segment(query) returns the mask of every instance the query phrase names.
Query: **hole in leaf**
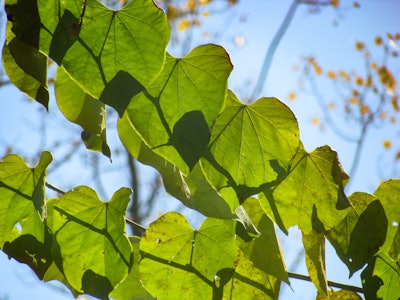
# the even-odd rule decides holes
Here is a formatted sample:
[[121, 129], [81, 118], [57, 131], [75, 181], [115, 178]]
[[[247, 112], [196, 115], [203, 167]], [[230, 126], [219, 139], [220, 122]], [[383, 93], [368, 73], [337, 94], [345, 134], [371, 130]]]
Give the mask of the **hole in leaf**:
[[398, 226], [398, 222], [394, 221], [392, 222], [392, 226], [397, 227]]
[[161, 239], [160, 238], [156, 238], [156, 241], [159, 245], [161, 243]]
[[18, 231], [21, 236], [22, 231], [22, 227], [20, 223], [21, 222], [17, 222], [14, 226], [14, 228], [18, 230]]

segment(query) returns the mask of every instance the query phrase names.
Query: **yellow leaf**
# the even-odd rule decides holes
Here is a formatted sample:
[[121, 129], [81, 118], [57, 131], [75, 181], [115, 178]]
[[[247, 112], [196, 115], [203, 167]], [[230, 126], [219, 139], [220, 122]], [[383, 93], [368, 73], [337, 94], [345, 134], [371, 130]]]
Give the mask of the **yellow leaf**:
[[330, 3], [333, 7], [338, 7], [340, 5], [340, 1], [338, 0], [331, 0]]
[[192, 12], [195, 11], [196, 7], [197, 7], [197, 3], [196, 0], [187, 0], [187, 3], [186, 3], [188, 10]]
[[392, 97], [391, 101], [392, 107], [393, 107], [395, 111], [399, 111], [398, 96], [399, 95], [396, 95]]
[[355, 97], [350, 97], [349, 99], [349, 103], [353, 105], [358, 105], [359, 102], [357, 98]]
[[318, 125], [320, 123], [320, 119], [317, 117], [313, 117], [311, 121], [313, 125]]
[[381, 36], [377, 36], [375, 39], [375, 44], [378, 46], [382, 45], [383, 41], [382, 37]]
[[398, 160], [400, 159], [400, 152], [399, 150], [396, 154], [395, 159]]
[[359, 86], [363, 86], [364, 82], [363, 78], [361, 77], [356, 77], [355, 79], [355, 83]]
[[327, 72], [327, 77], [332, 79], [336, 79], [336, 73], [333, 71], [331, 70]]
[[362, 42], [358, 42], [360, 41], [356, 42], [356, 48], [358, 51], [362, 51], [365, 47], [365, 44]]
[[390, 149], [392, 145], [391, 141], [387, 139], [383, 140], [383, 147], [386, 149]]
[[368, 106], [364, 104], [363, 103], [360, 107], [360, 111], [362, 115], [368, 114], [369, 112], [370, 111]]
[[327, 104], [328, 109], [332, 110], [335, 109], [335, 104], [331, 102]]
[[385, 119], [387, 116], [387, 112], [383, 111], [382, 111], [379, 116], [380, 119]]
[[179, 23], [178, 28], [179, 31], [183, 31], [187, 29], [187, 28], [191, 26], [191, 22], [189, 20], [183, 19], [185, 20], [181, 20]]
[[297, 96], [295, 92], [290, 92], [288, 96], [288, 98], [290, 101], [294, 101], [295, 100]]
[[348, 75], [344, 70], [340, 70], [339, 73], [339, 75], [347, 81], [350, 81], [350, 77]]

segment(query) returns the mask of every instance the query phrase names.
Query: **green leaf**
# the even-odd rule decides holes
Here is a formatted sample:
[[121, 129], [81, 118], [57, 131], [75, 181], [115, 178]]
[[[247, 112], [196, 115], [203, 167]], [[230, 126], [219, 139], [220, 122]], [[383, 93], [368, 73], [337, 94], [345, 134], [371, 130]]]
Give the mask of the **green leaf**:
[[328, 292], [329, 298], [331, 300], [362, 300], [362, 299], [356, 292], [347, 290], [343, 290], [333, 291], [333, 290]]
[[272, 299], [276, 300], [279, 296], [280, 286], [281, 281], [276, 278], [265, 273], [259, 269], [253, 266], [253, 262], [247, 259], [245, 255], [240, 250], [240, 254], [237, 266], [231, 280], [224, 285], [223, 295], [223, 299]]
[[47, 212], [45, 204], [45, 182], [46, 170], [52, 159], [50, 152], [43, 152], [35, 168], [28, 167], [19, 155], [7, 155], [0, 164], [0, 246], [6, 254], [22, 263], [29, 265], [35, 272], [39, 278], [43, 278], [44, 274], [51, 263], [52, 259], [49, 251], [49, 242], [43, 221], [46, 216]]
[[377, 296], [377, 292], [382, 285], [384, 284], [381, 278], [380, 278], [372, 273], [374, 273], [374, 268], [377, 256], [374, 257], [374, 258], [369, 261], [367, 267], [363, 269], [362, 273], [361, 274], [361, 278], [364, 294], [366, 300], [378, 299]]
[[325, 259], [325, 239], [323, 234], [312, 231], [304, 235], [304, 232], [302, 238], [305, 251], [306, 265], [311, 279], [318, 291], [318, 296], [322, 299], [328, 298], [328, 294], [326, 274]]
[[356, 271], [362, 268], [379, 250], [380, 246], [382, 246], [386, 238], [386, 234], [388, 223], [385, 213], [380, 201], [373, 196], [365, 193], [357, 192], [350, 196], [349, 200], [352, 204], [352, 208], [346, 217], [337, 225], [327, 232], [326, 236], [335, 249], [338, 255], [347, 266], [350, 272], [350, 277]]
[[227, 83], [227, 79], [232, 69], [231, 63], [228, 55], [223, 48], [215, 45], [204, 45], [194, 49], [183, 58], [177, 58], [167, 55], [166, 63], [162, 72], [146, 91], [133, 98], [127, 109], [129, 119], [146, 144], [158, 154], [179, 168], [183, 173], [188, 174], [202, 154], [208, 143], [210, 135], [210, 128], [216, 117], [223, 109]]
[[226, 101], [226, 108], [217, 119], [212, 129], [212, 134], [208, 154], [204, 163], [204, 169], [207, 176], [214, 186], [218, 189], [228, 186], [232, 186], [242, 202], [248, 197], [261, 191], [265, 186], [272, 185], [280, 178], [284, 176], [299, 145], [297, 121], [290, 109], [276, 98], [262, 98], [250, 105], [241, 104], [234, 94], [229, 91]]
[[268, 274], [273, 276], [282, 281], [289, 283], [288, 275], [281, 250], [277, 238], [273, 222], [265, 214], [261, 208], [258, 199], [252, 198], [248, 198], [243, 205], [244, 208], [260, 233], [257, 237], [248, 239], [248, 242], [244, 239], [239, 239], [238, 242], [239, 247], [248, 260], [252, 262], [254, 267]]
[[141, 283], [139, 275], [139, 265], [140, 257], [139, 246], [140, 238], [135, 236], [129, 238], [133, 249], [133, 265], [129, 272], [128, 276], [124, 279], [110, 295], [114, 299], [118, 300], [119, 299], [123, 300], [130, 299], [134, 299], [149, 300], [154, 299], [144, 288]]
[[96, 193], [88, 187], [81, 186], [67, 193], [58, 199], [49, 200], [48, 205], [53, 210], [52, 217], [48, 222], [55, 237], [53, 249], [58, 249], [58, 253], [53, 254], [62, 258], [62, 266], [59, 266], [71, 286], [81, 293], [86, 293], [102, 299], [107, 298], [109, 293], [125, 278], [132, 265], [132, 249], [128, 239], [124, 234], [125, 230], [125, 223], [124, 214], [129, 201], [131, 190], [123, 187], [115, 193], [109, 202], [101, 202]]
[[386, 240], [384, 244], [380, 250], [388, 253], [393, 260], [399, 262], [400, 257], [399, 236], [400, 212], [400, 180], [396, 179], [393, 179], [382, 183], [379, 187], [375, 192], [376, 197], [380, 200], [385, 211], [388, 223], [388, 227], [387, 231]]
[[2, 58], [4, 69], [11, 82], [29, 97], [39, 102], [48, 110], [49, 97], [47, 83], [47, 57], [32, 46], [22, 41], [15, 36], [12, 40], [4, 45], [2, 53]]
[[310, 153], [305, 152], [305, 150], [300, 149], [293, 161], [289, 172], [286, 178], [280, 182], [277, 186], [271, 189], [266, 189], [263, 193], [259, 195], [261, 205], [268, 215], [285, 231], [291, 226], [298, 225], [305, 234], [313, 230], [320, 232], [327, 230], [338, 224], [347, 215], [348, 211], [349, 203], [343, 191], [343, 185], [348, 176], [343, 171], [337, 157], [337, 153], [327, 146], [317, 148], [317, 149]]
[[[39, 10], [42, 22], [46, 30], [42, 30], [41, 43], [41, 49], [62, 64], [67, 71], [83, 88], [86, 92], [96, 98], [100, 98], [105, 88], [106, 92], [102, 99], [120, 112], [120, 103], [127, 103], [131, 95], [135, 93], [137, 85], [124, 85], [118, 84], [118, 80], [122, 78], [125, 83], [138, 83], [146, 86], [156, 77], [162, 68], [165, 60], [165, 49], [169, 39], [169, 28], [166, 16], [151, 0], [139, 0], [131, 1], [120, 10], [111, 10], [96, 0], [86, 0], [86, 6], [82, 8], [82, 1], [57, 2], [40, 0]], [[117, 92], [109, 100], [110, 92]], [[117, 98], [123, 98], [118, 100], [119, 104], [115, 102]]]
[[[14, 154], [6, 156], [0, 164], [0, 248], [6, 241], [11, 241], [20, 234], [33, 234], [36, 239], [40, 242], [44, 242], [44, 233], [42, 219], [46, 217], [45, 194], [45, 182], [46, 170], [52, 159], [52, 155], [48, 152], [43, 152], [35, 168], [28, 167], [21, 157]], [[29, 230], [23, 228], [22, 232], [18, 232], [16, 225], [26, 218], [26, 226]]]
[[227, 278], [233, 274], [227, 270], [234, 269], [238, 253], [234, 239], [234, 230], [235, 224], [234, 220], [206, 219], [198, 230], [193, 230], [182, 215], [175, 213], [168, 213], [151, 224], [148, 228], [140, 244], [141, 253], [143, 257], [140, 263], [141, 278], [144, 286], [152, 295], [160, 299], [175, 299], [182, 297], [193, 299], [210, 299], [213, 292], [215, 276], [221, 276], [224, 282], [229, 282]]
[[73, 81], [61, 66], [57, 71], [55, 85], [55, 91], [57, 103], [60, 110], [68, 120], [79, 125], [83, 128], [82, 139], [85, 143], [88, 149], [101, 152], [108, 157], [111, 157], [111, 153], [106, 141], [106, 113], [105, 104], [87, 94], [77, 83]]
[[399, 299], [400, 283], [400, 263], [392, 260], [390, 256], [385, 253], [381, 253], [376, 259], [373, 274], [375, 276], [377, 276], [383, 280], [383, 284], [380, 288], [377, 293], [377, 297], [384, 299]]
[[11, 82], [29, 97], [36, 100], [48, 109], [49, 98], [47, 80], [47, 57], [39, 51], [39, 34], [41, 25], [36, 1], [28, 0], [21, 0], [16, 3], [11, 5], [5, 5], [8, 20], [6, 34], [6, 42], [3, 47], [2, 58], [4, 68]]
[[157, 154], [148, 148], [137, 133], [130, 122], [126, 114], [118, 122], [118, 132], [121, 140], [132, 156], [142, 163], [152, 166], [160, 172], [163, 178], [164, 185], [168, 193], [181, 201], [185, 205], [198, 211], [206, 216], [225, 219], [233, 219], [235, 210], [239, 204], [235, 198], [227, 196], [223, 198], [218, 192], [207, 180], [200, 165], [196, 165], [189, 175], [186, 176], [173, 165]]
[[41, 22], [38, 10], [37, 1], [33, 0], [20, 0], [11, 2], [6, 0], [5, 6], [5, 10], [7, 14], [7, 19], [12, 23], [7, 25], [8, 36], [7, 39], [9, 43], [12, 38], [10, 38], [11, 30], [13, 34], [21, 41], [37, 49], [39, 48], [39, 38], [40, 34]]

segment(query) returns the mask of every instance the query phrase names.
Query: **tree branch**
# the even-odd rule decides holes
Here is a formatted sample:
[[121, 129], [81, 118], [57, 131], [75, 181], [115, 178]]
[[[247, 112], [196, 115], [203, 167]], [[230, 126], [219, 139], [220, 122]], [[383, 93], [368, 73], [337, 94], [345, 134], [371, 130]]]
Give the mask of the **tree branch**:
[[289, 9], [280, 27], [274, 37], [267, 51], [256, 86], [251, 96], [251, 99], [254, 100], [260, 93], [265, 83], [267, 75], [271, 65], [274, 54], [277, 48], [289, 25], [293, 18], [295, 12], [300, 2], [298, 0], [294, 0]]
[[[331, 281], [327, 281], [328, 286], [342, 289], [352, 291], [358, 293], [364, 293], [364, 290], [361, 288], [360, 287], [343, 284]], [[289, 272], [288, 273], [288, 277], [291, 278], [307, 281], [311, 282], [311, 278], [308, 276], [300, 274]]]

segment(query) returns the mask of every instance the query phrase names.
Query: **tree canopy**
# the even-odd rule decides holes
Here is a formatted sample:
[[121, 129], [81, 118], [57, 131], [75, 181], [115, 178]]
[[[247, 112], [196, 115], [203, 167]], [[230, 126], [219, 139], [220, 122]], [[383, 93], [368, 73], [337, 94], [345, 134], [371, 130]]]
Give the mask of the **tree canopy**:
[[[161, 173], [167, 192], [187, 206], [207, 216], [199, 228], [193, 228], [182, 214], [169, 211], [149, 225], [142, 236], [127, 236], [125, 213], [132, 190], [122, 187], [109, 199], [100, 199], [93, 189], [80, 185], [68, 191], [59, 190], [46, 180], [46, 172], [53, 159], [51, 152], [44, 151], [35, 166], [30, 166], [17, 154], [6, 155], [0, 163], [0, 247], [8, 256], [28, 265], [44, 281], [57, 280], [65, 284], [74, 295], [87, 294], [103, 299], [179, 299], [278, 299], [281, 283], [289, 285], [289, 278], [295, 276], [287, 271], [275, 230], [286, 232], [293, 226], [300, 227], [310, 281], [314, 283], [319, 299], [339, 298], [360, 299], [359, 292], [367, 299], [397, 299], [400, 288], [400, 230], [400, 180], [394, 179], [382, 183], [372, 195], [360, 191], [347, 196], [344, 189], [350, 178], [342, 168], [335, 151], [328, 146], [321, 146], [310, 152], [303, 147], [296, 118], [288, 106], [275, 97], [262, 97], [246, 105], [228, 87], [227, 82], [233, 67], [229, 55], [223, 47], [211, 44], [196, 47], [182, 57], [174, 57], [166, 51], [171, 34], [167, 15], [150, 0], [133, 0], [118, 10], [112, 10], [97, 0], [46, 1], [42, 0], [5, 0], [8, 23], [2, 55], [3, 64], [11, 83], [48, 110], [49, 95], [48, 70], [51, 61], [58, 65], [54, 83], [57, 105], [66, 118], [82, 127], [82, 141], [88, 149], [100, 152], [112, 159], [106, 135], [106, 106], [118, 112], [118, 135], [130, 154], [139, 161], [155, 168]], [[362, 287], [336, 285], [340, 290], [330, 290], [325, 265], [325, 240], [332, 244], [351, 275], [361, 269]], [[58, 197], [48, 199], [45, 192], [49, 188], [58, 191]]]

